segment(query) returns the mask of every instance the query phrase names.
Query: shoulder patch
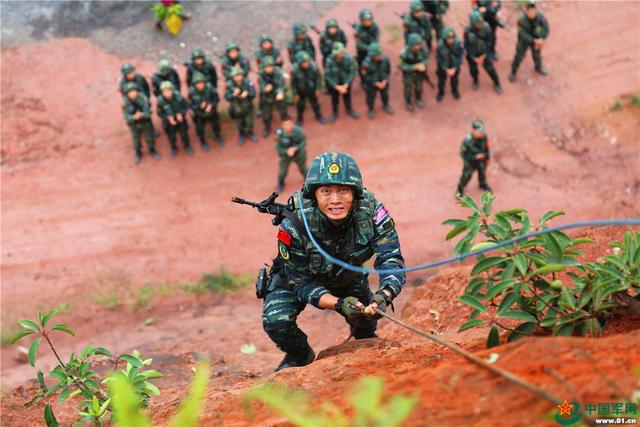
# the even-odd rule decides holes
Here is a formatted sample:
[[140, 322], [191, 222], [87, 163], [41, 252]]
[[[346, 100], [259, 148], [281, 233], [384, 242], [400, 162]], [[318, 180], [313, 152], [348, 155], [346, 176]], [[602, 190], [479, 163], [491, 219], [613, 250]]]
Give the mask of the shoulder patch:
[[378, 209], [374, 212], [373, 219], [375, 225], [376, 225], [380, 224], [383, 220], [389, 216], [389, 212], [385, 206], [381, 204]]
[[290, 246], [291, 244], [291, 235], [286, 231], [282, 229], [280, 229], [277, 237], [279, 242], [280, 242], [286, 245], [286, 246]]

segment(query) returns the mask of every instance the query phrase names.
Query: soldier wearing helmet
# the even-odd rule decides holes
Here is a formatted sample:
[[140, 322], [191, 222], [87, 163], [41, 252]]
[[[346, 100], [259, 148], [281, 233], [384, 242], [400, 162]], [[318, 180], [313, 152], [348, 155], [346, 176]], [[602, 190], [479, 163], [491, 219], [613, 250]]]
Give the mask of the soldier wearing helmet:
[[325, 29], [320, 36], [320, 50], [323, 58], [322, 63], [323, 69], [326, 65], [326, 63], [332, 52], [333, 44], [337, 42], [342, 43], [346, 48], [347, 44], [347, 39], [344, 31], [340, 28], [336, 19], [331, 18], [326, 21]]
[[187, 103], [180, 93], [170, 81], [165, 81], [160, 86], [160, 95], [158, 99], [157, 115], [162, 119], [164, 129], [169, 141], [171, 148], [171, 156], [176, 156], [177, 152], [177, 139], [176, 135], [179, 133], [184, 146], [185, 152], [189, 155], [193, 155], [193, 150], [190, 145], [186, 115], [188, 108]]
[[261, 135], [266, 138], [270, 133], [272, 122], [274, 105], [279, 112], [282, 121], [288, 118], [287, 105], [287, 101], [285, 96], [286, 88], [286, 84], [284, 75], [281, 69], [275, 65], [274, 59], [270, 56], [265, 56], [262, 60], [260, 68], [259, 79], [260, 96], [259, 103], [259, 107], [261, 111], [264, 124], [264, 129]]
[[180, 92], [181, 87], [181, 83], [178, 74], [169, 59], [161, 59], [157, 64], [157, 72], [152, 75], [152, 89], [155, 96], [158, 97], [160, 96], [160, 87], [163, 82], [167, 81], [171, 82], [176, 90]]
[[457, 37], [452, 27], [445, 27], [441, 33], [441, 39], [439, 40], [436, 54], [437, 64], [438, 88], [437, 101], [441, 102], [444, 97], [444, 92], [447, 79], [450, 79], [452, 94], [456, 100], [460, 98], [460, 94], [458, 88], [459, 75], [464, 51], [463, 43]]
[[498, 16], [499, 11], [502, 5], [502, 0], [476, 0], [474, 7], [474, 9], [479, 11], [482, 15], [484, 20], [490, 27], [492, 35], [490, 46], [490, 51], [494, 61], [498, 60], [498, 55], [496, 51], [497, 27], [504, 27], [500, 22]]
[[526, 11], [522, 13], [518, 21], [518, 39], [515, 56], [511, 66], [511, 73], [508, 79], [513, 83], [516, 79], [516, 74], [520, 64], [526, 53], [530, 48], [531, 50], [536, 72], [543, 76], [548, 74], [542, 63], [541, 52], [543, 44], [549, 34], [549, 26], [548, 22], [542, 13], [537, 8], [535, 0], [529, 0], [526, 7]]
[[362, 64], [368, 53], [368, 48], [371, 43], [379, 42], [380, 31], [378, 26], [374, 21], [372, 12], [368, 9], [362, 9], [359, 14], [359, 21], [354, 28], [355, 32], [356, 46], [356, 59], [360, 79], [362, 80], [362, 75], [360, 71], [360, 67]]
[[449, 8], [449, 0], [422, 0], [422, 3], [426, 11], [430, 18], [432, 28], [435, 30], [436, 36], [436, 42], [440, 39], [442, 31], [444, 27], [444, 16]]
[[480, 188], [485, 191], [492, 191], [486, 181], [486, 168], [490, 157], [489, 144], [484, 123], [480, 120], [474, 120], [472, 123], [472, 132], [465, 137], [461, 145], [460, 154], [463, 160], [463, 171], [457, 189], [456, 194], [461, 197], [464, 193], [464, 189], [471, 178], [474, 171], [478, 171], [478, 176]]
[[427, 67], [429, 59], [429, 51], [422, 38], [419, 34], [410, 34], [407, 40], [407, 43], [400, 55], [399, 66], [403, 75], [403, 81], [405, 105], [408, 111], [414, 111], [413, 101], [414, 95], [416, 103], [419, 108], [424, 108], [425, 104], [422, 98], [422, 91], [423, 81], [427, 72]]
[[225, 93], [225, 98], [229, 103], [229, 116], [235, 121], [239, 133], [238, 144], [242, 145], [245, 141], [245, 137], [249, 137], [252, 141], [257, 142], [257, 137], [253, 132], [254, 109], [253, 100], [256, 95], [255, 88], [252, 81], [246, 77], [242, 68], [235, 66], [230, 70], [230, 78], [227, 82], [227, 87]]
[[355, 63], [351, 56], [346, 53], [344, 45], [340, 42], [336, 42], [333, 47], [332, 55], [327, 62], [327, 66], [325, 70], [325, 84], [331, 96], [332, 106], [332, 113], [329, 119], [330, 122], [335, 122], [338, 114], [338, 109], [340, 96], [342, 96], [346, 112], [351, 118], [359, 119], [359, 113], [354, 110], [352, 106], [351, 95], [352, 84], [355, 77]]
[[131, 82], [135, 83], [143, 94], [150, 100], [150, 90], [149, 85], [145, 77], [140, 74], [136, 72], [136, 68], [132, 65], [128, 63], [126, 63], [121, 66], [121, 77], [119, 80], [119, 85], [122, 96], [125, 96], [124, 88], [126, 84]]
[[290, 164], [295, 163], [303, 176], [307, 175], [306, 156], [306, 147], [307, 143], [305, 134], [301, 127], [295, 125], [292, 119], [287, 118], [282, 121], [282, 127], [276, 130], [276, 150], [280, 158], [279, 163], [278, 183], [275, 192], [280, 194], [285, 185], [285, 179], [287, 175]]
[[142, 155], [141, 137], [144, 137], [146, 143], [150, 154], [154, 158], [159, 159], [160, 155], [156, 152], [153, 132], [154, 132], [151, 120], [150, 102], [144, 93], [142, 93], [136, 83], [132, 82], [126, 82], [123, 87], [124, 94], [123, 103], [123, 112], [125, 120], [130, 130], [133, 139], [134, 155], [134, 163], [140, 163]]
[[205, 137], [205, 126], [211, 123], [216, 143], [221, 147], [224, 143], [222, 137], [217, 108], [219, 100], [218, 94], [216, 90], [203, 74], [195, 72], [192, 79], [192, 84], [189, 90], [189, 105], [193, 113], [192, 119], [193, 119], [197, 134], [202, 146], [204, 152], [208, 151], [209, 147]]
[[296, 125], [302, 126], [307, 99], [311, 105], [316, 118], [322, 125], [326, 122], [321, 113], [318, 99], [321, 85], [320, 74], [317, 65], [312, 59], [308, 52], [303, 51], [296, 53], [296, 62], [293, 64], [291, 74], [291, 88], [296, 105], [297, 115]]
[[199, 48], [193, 50], [191, 53], [191, 62], [185, 62], [185, 66], [187, 67], [186, 82], [187, 87], [191, 86], [193, 82], [193, 77], [195, 73], [199, 73], [203, 75], [207, 81], [211, 84], [214, 89], [217, 89], [217, 78], [218, 78], [216, 69], [212, 62], [206, 57], [204, 50]]
[[427, 46], [431, 46], [432, 30], [431, 23], [420, 0], [412, 0], [410, 7], [410, 13], [403, 15], [403, 22], [405, 43], [407, 43], [409, 34], [419, 34]]
[[298, 52], [307, 52], [314, 61], [316, 57], [315, 48], [311, 39], [307, 33], [307, 27], [303, 24], [299, 22], [295, 22], [292, 29], [293, 34], [293, 38], [288, 45], [288, 51], [290, 62], [293, 64], [296, 60], [296, 56]]
[[260, 68], [263, 57], [269, 56], [272, 58], [276, 66], [282, 68], [284, 62], [282, 57], [278, 48], [274, 46], [273, 38], [268, 34], [264, 34], [259, 37], [258, 43], [258, 49], [255, 55], [258, 68]]
[[388, 57], [382, 53], [382, 49], [378, 43], [372, 43], [369, 47], [368, 54], [361, 67], [361, 72], [363, 76], [363, 84], [366, 94], [366, 101], [368, 109], [368, 117], [373, 119], [374, 113], [374, 103], [377, 91], [380, 93], [384, 111], [389, 114], [393, 114], [393, 110], [389, 104], [389, 79], [391, 66]]
[[309, 304], [317, 308], [333, 310], [342, 315], [350, 326], [351, 334], [357, 339], [376, 337], [377, 314], [375, 308], [385, 310], [400, 292], [405, 281], [405, 273], [381, 274], [377, 291], [372, 293], [368, 281], [368, 275], [349, 271], [326, 260], [313, 244], [302, 225], [302, 209], [314, 239], [330, 254], [350, 264], [361, 266], [375, 255], [374, 268], [379, 269], [396, 269], [405, 267], [394, 223], [386, 207], [364, 188], [360, 171], [354, 159], [343, 153], [329, 152], [318, 156], [312, 163], [306, 178], [301, 199], [296, 198], [295, 217], [284, 219], [278, 233], [278, 257], [273, 261], [285, 264], [276, 277], [277, 287], [266, 294], [262, 317], [264, 331], [286, 355], [276, 370], [307, 365], [314, 360], [315, 355], [307, 341], [307, 336], [296, 324], [297, 315]]
[[241, 52], [239, 44], [230, 40], [226, 46], [225, 53], [222, 58], [222, 64], [221, 66], [223, 75], [226, 81], [231, 79], [231, 69], [234, 67], [239, 67], [242, 71], [245, 78], [247, 77], [250, 70], [250, 63]]
[[465, 29], [464, 38], [464, 44], [467, 60], [472, 78], [472, 86], [473, 90], [477, 90], [479, 86], [478, 79], [478, 65], [481, 64], [494, 83], [494, 90], [501, 95], [503, 91], [497, 73], [493, 64], [493, 56], [491, 50], [493, 36], [490, 28], [479, 11], [473, 10], [470, 15], [470, 25]]

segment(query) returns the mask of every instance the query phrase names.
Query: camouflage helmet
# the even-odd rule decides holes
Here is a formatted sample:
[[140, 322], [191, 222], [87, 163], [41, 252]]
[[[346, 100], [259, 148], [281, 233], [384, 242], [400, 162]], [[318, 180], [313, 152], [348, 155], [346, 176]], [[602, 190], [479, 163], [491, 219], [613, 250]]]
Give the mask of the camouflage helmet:
[[238, 66], [233, 66], [230, 70], [230, 75], [232, 78], [236, 76], [237, 75], [243, 75], [244, 77], [244, 72], [242, 68]]
[[166, 89], [171, 89], [172, 91], [176, 89], [175, 88], [174, 84], [170, 81], [166, 80], [167, 81], [163, 81], [160, 86], [160, 90], [163, 91]]
[[456, 37], [454, 29], [451, 27], [445, 27], [442, 31], [442, 37], [440, 37], [444, 40]]
[[424, 8], [420, 0], [412, 0], [411, 4], [410, 5], [410, 9], [411, 13], [413, 13], [418, 11], [422, 11], [425, 9]]
[[337, 28], [338, 26], [337, 20], [333, 18], [331, 18], [326, 21], [325, 28], [327, 30], [330, 28], [334, 27]]
[[172, 64], [170, 60], [168, 59], [162, 59], [157, 63], [157, 67], [159, 72], [161, 75], [165, 75], [169, 74], [172, 68]]
[[260, 67], [263, 69], [267, 67], [268, 66], [274, 66], [275, 64], [274, 58], [272, 56], [268, 55], [261, 59]]
[[362, 9], [359, 14], [359, 18], [362, 22], [362, 20], [373, 19], [373, 13], [368, 9]]
[[297, 22], [293, 24], [293, 29], [292, 27], [293, 33], [296, 37], [297, 36], [306, 34], [307, 30], [306, 26], [303, 23]]
[[407, 39], [407, 43], [409, 46], [413, 46], [418, 44], [422, 44], [423, 43], [423, 39], [422, 38], [419, 34], [415, 33], [410, 33]]
[[485, 132], [485, 125], [481, 120], [477, 119], [472, 122], [472, 129], [475, 130], [482, 131], [480, 132]]
[[226, 47], [225, 51], [227, 54], [230, 50], [234, 49], [238, 49], [236, 50], [240, 51], [240, 47], [239, 44], [233, 41], [228, 41]]
[[196, 85], [194, 84], [201, 82], [206, 82], [206, 78], [205, 75], [199, 72], [195, 72], [192, 79], [192, 84]]
[[382, 54], [382, 49], [379, 43], [375, 42], [369, 45], [368, 50], [368, 55], [374, 57], [372, 56], [377, 56]]
[[342, 53], [345, 51], [345, 47], [343, 43], [339, 42], [334, 42], [332, 45], [332, 54], [335, 55]]
[[261, 46], [264, 42], [268, 41], [273, 43], [273, 41], [272, 37], [268, 34], [264, 33], [266, 34], [262, 34], [259, 38], [259, 45]]
[[135, 67], [132, 64], [126, 63], [121, 66], [121, 71], [122, 75], [125, 75], [130, 73], [131, 72], [135, 71]]
[[475, 25], [483, 21], [483, 17], [481, 13], [479, 11], [475, 10], [474, 10], [470, 13], [469, 17], [470, 25]]
[[536, 8], [536, 0], [529, 0], [526, 5], [526, 9], [529, 9]]
[[363, 193], [363, 186], [361, 173], [357, 164], [353, 158], [347, 154], [336, 152], [327, 152], [320, 155], [313, 160], [306, 176], [303, 188], [303, 197], [310, 199], [315, 199], [315, 190], [319, 187], [325, 185], [345, 185], [353, 187], [355, 198], [361, 198]]
[[311, 57], [309, 53], [305, 51], [298, 51], [295, 56], [296, 62], [297, 63], [299, 64], [303, 62], [307, 62], [311, 61]]
[[205, 53], [203, 49], [198, 48], [192, 50], [191, 55], [192, 60], [196, 59], [197, 58], [205, 58]]
[[140, 91], [140, 89], [136, 83], [132, 82], [129, 82], [124, 85], [124, 93], [126, 94], [131, 91], [133, 90]]

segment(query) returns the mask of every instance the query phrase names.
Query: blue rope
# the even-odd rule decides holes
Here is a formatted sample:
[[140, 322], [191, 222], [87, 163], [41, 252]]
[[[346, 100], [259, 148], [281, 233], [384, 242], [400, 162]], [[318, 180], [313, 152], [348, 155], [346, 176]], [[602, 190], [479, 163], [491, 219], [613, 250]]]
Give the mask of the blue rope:
[[[311, 231], [304, 211], [301, 206], [302, 218], [308, 236], [314, 246], [328, 261], [353, 272], [373, 274], [395, 274], [414, 271], [424, 270], [466, 259], [470, 257], [494, 250], [523, 240], [557, 231], [574, 228], [585, 227], [620, 225], [640, 225], [640, 219], [595, 220], [570, 223], [533, 232], [494, 244], [488, 247], [480, 249], [456, 256], [411, 267], [379, 270], [349, 264], [344, 261], [336, 258], [329, 254], [318, 244]], [[298, 199], [302, 202], [302, 196], [298, 190]]]

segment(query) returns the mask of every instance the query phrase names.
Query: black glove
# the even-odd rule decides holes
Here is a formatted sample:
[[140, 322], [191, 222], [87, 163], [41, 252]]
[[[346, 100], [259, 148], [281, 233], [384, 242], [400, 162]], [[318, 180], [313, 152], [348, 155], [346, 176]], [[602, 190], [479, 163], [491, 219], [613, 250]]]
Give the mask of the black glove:
[[357, 320], [363, 316], [361, 309], [357, 308], [358, 298], [351, 296], [344, 298], [339, 298], [335, 305], [335, 311], [351, 320]]
[[[377, 291], [372, 300], [372, 303], [376, 303], [379, 310], [383, 312], [387, 312], [386, 311], [387, 306], [391, 305], [391, 298], [387, 294], [382, 291]], [[369, 316], [375, 319], [379, 319], [383, 317], [383, 316], [377, 313], [376, 314]]]

